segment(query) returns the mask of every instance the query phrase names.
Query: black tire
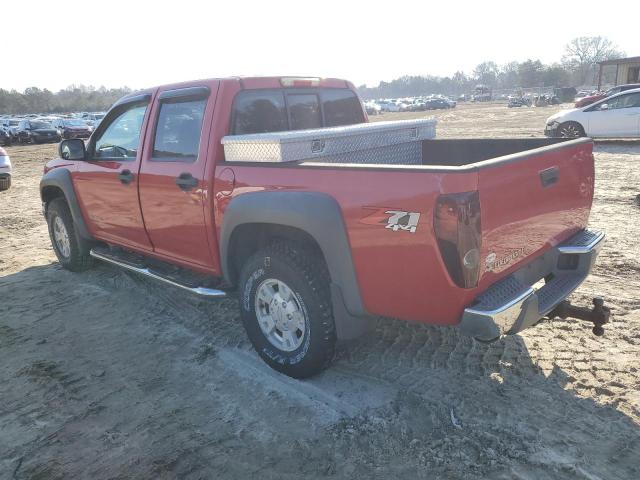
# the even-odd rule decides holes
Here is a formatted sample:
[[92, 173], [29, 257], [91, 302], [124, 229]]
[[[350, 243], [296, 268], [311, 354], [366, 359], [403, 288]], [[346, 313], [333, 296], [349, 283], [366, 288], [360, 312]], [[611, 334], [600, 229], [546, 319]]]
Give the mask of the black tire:
[[0, 191], [4, 191], [8, 190], [11, 186], [11, 176], [6, 176], [8, 177], [0, 177]]
[[[325, 265], [310, 251], [294, 243], [282, 240], [273, 242], [247, 259], [240, 274], [239, 285], [241, 318], [249, 339], [260, 356], [270, 367], [293, 378], [305, 378], [315, 375], [328, 367], [334, 355], [336, 339], [330, 296], [329, 275]], [[273, 344], [260, 327], [256, 310], [256, 299], [260, 285], [273, 279], [282, 282], [292, 290], [299, 311], [303, 314], [305, 329], [304, 334], [299, 336], [301, 343], [294, 351], [286, 351]]]
[[[85, 271], [93, 266], [93, 259], [89, 254], [91, 247], [91, 243], [81, 237], [77, 234], [71, 213], [65, 199], [59, 197], [48, 203], [46, 216], [50, 239], [55, 253], [61, 266], [66, 269], [75, 272]], [[55, 238], [54, 231], [54, 226], [57, 217], [61, 220], [67, 233], [69, 250], [68, 255], [65, 255]]]
[[585, 133], [584, 129], [580, 123], [572, 121], [568, 121], [570, 122], [565, 122], [559, 125], [557, 131], [559, 137], [566, 138], [575, 138], [584, 137]]

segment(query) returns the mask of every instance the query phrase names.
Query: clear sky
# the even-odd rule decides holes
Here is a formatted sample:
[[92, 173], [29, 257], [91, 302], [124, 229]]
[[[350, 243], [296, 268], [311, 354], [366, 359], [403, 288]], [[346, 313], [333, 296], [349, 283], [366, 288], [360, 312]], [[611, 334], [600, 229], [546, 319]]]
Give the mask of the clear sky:
[[576, 36], [606, 36], [631, 56], [640, 55], [640, 0], [563, 2], [559, 1], [419, 1], [389, 0], [255, 1], [173, 0], [169, 1], [103, 0], [27, 1], [5, 0], [0, 8], [0, 29], [4, 45], [0, 75], [0, 88], [21, 90], [30, 86], [57, 90], [72, 84], [141, 88], [175, 81], [234, 75], [304, 75], [347, 78], [357, 84], [377, 85], [380, 80], [390, 80], [402, 75], [452, 75], [457, 69], [469, 73], [481, 61], [492, 60], [500, 64], [513, 60], [539, 59], [546, 63], [560, 60], [566, 43]]

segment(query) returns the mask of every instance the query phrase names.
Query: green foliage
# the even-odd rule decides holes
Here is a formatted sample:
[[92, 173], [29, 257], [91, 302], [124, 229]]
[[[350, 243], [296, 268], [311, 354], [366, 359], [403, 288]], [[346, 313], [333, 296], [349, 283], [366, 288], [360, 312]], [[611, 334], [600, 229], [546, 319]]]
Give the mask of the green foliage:
[[73, 85], [54, 93], [47, 89], [40, 89], [36, 87], [27, 88], [23, 93], [13, 90], [9, 91], [0, 89], [0, 113], [5, 114], [50, 113], [57, 113], [87, 111], [101, 111], [106, 110], [117, 100], [132, 91], [128, 88], [106, 89], [105, 87], [95, 88], [91, 86]]

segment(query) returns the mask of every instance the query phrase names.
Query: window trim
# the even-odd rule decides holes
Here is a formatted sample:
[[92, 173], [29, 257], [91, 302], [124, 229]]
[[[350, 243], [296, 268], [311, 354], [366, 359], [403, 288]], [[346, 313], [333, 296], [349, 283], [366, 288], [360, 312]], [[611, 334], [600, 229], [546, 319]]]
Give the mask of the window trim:
[[[171, 163], [187, 163], [192, 164], [197, 162], [200, 156], [200, 148], [202, 141], [207, 106], [209, 102], [210, 90], [207, 86], [202, 87], [189, 87], [164, 91], [158, 96], [157, 105], [152, 131], [148, 161], [162, 163], [160, 162]], [[154, 157], [155, 145], [159, 118], [163, 104], [172, 104], [194, 102], [192, 101], [205, 100], [202, 121], [200, 128], [200, 135], [198, 145], [198, 151], [196, 155], [192, 157]]]

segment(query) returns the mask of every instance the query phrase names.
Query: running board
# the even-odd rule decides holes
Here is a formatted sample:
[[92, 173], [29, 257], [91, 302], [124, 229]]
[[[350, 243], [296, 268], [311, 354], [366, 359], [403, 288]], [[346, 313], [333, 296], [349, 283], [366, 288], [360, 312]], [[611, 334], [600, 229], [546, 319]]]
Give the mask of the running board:
[[197, 295], [209, 298], [218, 299], [227, 297], [227, 293], [222, 290], [200, 287], [191, 287], [182, 284], [158, 274], [145, 267], [139, 267], [119, 260], [111, 256], [105, 255], [92, 249], [90, 253], [91, 256], [102, 261], [116, 265], [120, 267], [155, 279], [185, 290]]

